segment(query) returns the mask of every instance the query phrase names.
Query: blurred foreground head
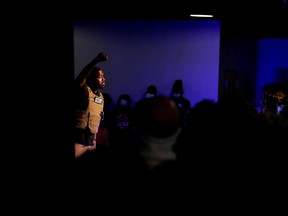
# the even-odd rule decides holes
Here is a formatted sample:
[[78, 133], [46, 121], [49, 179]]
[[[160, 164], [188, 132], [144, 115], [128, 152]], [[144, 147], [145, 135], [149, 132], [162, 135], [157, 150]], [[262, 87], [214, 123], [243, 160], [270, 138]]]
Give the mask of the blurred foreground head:
[[135, 120], [136, 132], [140, 132], [153, 137], [160, 138], [165, 138], [171, 136], [177, 132], [180, 128], [180, 122], [179, 111], [174, 101], [169, 98], [165, 96], [155, 96], [157, 97], [146, 99], [140, 100], [135, 106], [134, 112], [135, 116]]

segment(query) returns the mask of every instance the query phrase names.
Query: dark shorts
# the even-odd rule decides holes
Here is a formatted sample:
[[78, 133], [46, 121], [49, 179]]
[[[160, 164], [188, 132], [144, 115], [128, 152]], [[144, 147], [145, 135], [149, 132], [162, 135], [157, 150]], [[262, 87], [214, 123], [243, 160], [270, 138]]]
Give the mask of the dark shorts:
[[82, 144], [86, 146], [93, 146], [93, 142], [95, 135], [92, 133], [91, 133], [89, 129], [85, 129], [75, 128], [72, 135], [72, 139], [73, 143], [77, 143]]

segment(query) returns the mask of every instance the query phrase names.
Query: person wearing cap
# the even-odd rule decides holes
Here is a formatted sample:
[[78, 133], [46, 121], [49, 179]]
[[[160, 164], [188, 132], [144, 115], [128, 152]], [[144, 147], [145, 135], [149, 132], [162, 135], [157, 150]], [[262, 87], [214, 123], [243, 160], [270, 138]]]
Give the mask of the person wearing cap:
[[151, 84], [151, 85], [148, 86], [146, 91], [144, 95], [144, 98], [152, 98], [156, 96], [157, 94], [157, 88], [156, 86]]
[[186, 119], [191, 107], [191, 101], [184, 97], [184, 91], [183, 84], [182, 80], [178, 79], [174, 81], [170, 94], [170, 98], [176, 103], [178, 108], [179, 108], [180, 113], [181, 125], [182, 127], [186, 127], [187, 124]]

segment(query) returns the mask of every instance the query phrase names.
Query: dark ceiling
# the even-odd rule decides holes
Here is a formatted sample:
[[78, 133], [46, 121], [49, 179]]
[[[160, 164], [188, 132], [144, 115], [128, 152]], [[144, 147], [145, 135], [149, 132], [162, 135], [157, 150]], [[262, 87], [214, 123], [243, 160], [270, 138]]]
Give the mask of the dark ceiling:
[[216, 0], [200, 0], [184, 1], [184, 4], [180, 1], [167, 1], [162, 3], [154, 1], [154, 3], [146, 1], [137, 1], [126, 3], [122, 1], [116, 2], [110, 2], [106, 1], [94, 6], [87, 4], [74, 2], [72, 9], [72, 18], [99, 19], [165, 19], [163, 20], [172, 19], [190, 20], [195, 18], [188, 16], [192, 13], [206, 13], [215, 15], [213, 19], [220, 20], [222, 25], [232, 34], [264, 36], [288, 36], [288, 0], [267, 0], [263, 1], [253, 0], [232, 1]]

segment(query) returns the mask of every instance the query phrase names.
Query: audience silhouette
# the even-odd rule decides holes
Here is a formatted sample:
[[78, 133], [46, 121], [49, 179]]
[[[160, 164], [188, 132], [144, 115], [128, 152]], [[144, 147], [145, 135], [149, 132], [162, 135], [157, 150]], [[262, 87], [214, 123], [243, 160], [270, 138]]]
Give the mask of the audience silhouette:
[[113, 148], [123, 149], [123, 150], [130, 147], [131, 143], [131, 140], [133, 133], [134, 126], [133, 128], [132, 111], [133, 107], [132, 106], [132, 100], [129, 94], [121, 94], [118, 99], [116, 105], [112, 111], [111, 136], [111, 144]]
[[181, 124], [182, 127], [186, 127], [186, 121], [187, 115], [191, 106], [190, 100], [186, 99], [184, 96], [184, 91], [183, 84], [182, 80], [179, 79], [174, 81], [170, 94], [170, 97], [174, 100], [178, 107], [180, 112], [180, 116]]
[[156, 96], [157, 96], [158, 91], [156, 86], [151, 84], [151, 85], [148, 86], [144, 95], [143, 94], [143, 98], [152, 98]]

